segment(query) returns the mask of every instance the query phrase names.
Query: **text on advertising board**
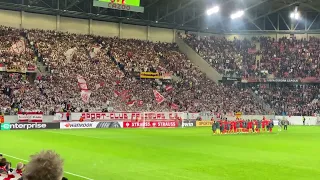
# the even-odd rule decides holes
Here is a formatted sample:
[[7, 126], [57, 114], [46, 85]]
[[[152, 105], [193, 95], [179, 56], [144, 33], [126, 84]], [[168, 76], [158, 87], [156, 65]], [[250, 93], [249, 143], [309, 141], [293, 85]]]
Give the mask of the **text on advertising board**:
[[47, 125], [45, 124], [33, 123], [35, 124], [22, 124], [16, 123], [14, 124], [10, 124], [11, 129], [46, 129]]
[[79, 120], [81, 116], [85, 119], [105, 120], [134, 120], [138, 119], [155, 120], [169, 120], [176, 119], [176, 117], [182, 117], [183, 119], [184, 113], [180, 112], [149, 112], [145, 113], [139, 112], [128, 112], [110, 113], [106, 113], [94, 112], [92, 113], [72, 113], [71, 116], [72, 116], [72, 120]]
[[18, 120], [21, 121], [42, 121], [43, 119], [43, 113], [39, 112], [19, 112], [18, 115]]
[[125, 128], [135, 128], [144, 127], [148, 128], [157, 127], [178, 127], [178, 122], [176, 121], [151, 121], [149, 122], [123, 122], [124, 129]]
[[203, 126], [201, 127], [207, 127], [212, 126], [213, 122], [214, 121], [196, 121], [196, 126], [201, 126], [199, 127]]
[[116, 121], [118, 122], [61, 122], [60, 125], [60, 129], [78, 129], [95, 128], [121, 128], [123, 127], [123, 123], [120, 121]]
[[129, 11], [130, 11], [131, 7], [128, 5], [122, 4], [112, 3], [108, 3], [108, 7], [112, 9], [124, 10]]
[[99, 122], [83, 122], [81, 123], [71, 122], [69, 123], [60, 123], [60, 128], [63, 129], [74, 129], [72, 128], [76, 129], [89, 128], [95, 128], [98, 123]]
[[60, 124], [58, 123], [3, 123], [5, 124], [1, 124], [1, 130], [24, 130], [41, 129], [58, 129], [60, 128]]

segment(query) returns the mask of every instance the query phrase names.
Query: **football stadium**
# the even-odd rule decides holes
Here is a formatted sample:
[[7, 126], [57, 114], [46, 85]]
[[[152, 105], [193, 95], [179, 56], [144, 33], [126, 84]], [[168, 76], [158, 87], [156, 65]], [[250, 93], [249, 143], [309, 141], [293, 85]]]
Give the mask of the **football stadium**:
[[320, 127], [320, 1], [313, 0], [94, 0], [0, 0], [0, 180], [187, 180], [245, 180], [249, 179], [266, 180], [311, 180], [320, 178], [319, 134]]

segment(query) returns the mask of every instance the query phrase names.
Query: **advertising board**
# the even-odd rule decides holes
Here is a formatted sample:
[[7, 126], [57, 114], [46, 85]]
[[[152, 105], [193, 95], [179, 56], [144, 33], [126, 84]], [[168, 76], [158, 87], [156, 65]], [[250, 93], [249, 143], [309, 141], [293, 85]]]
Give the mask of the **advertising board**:
[[116, 122], [61, 122], [60, 125], [60, 129], [85, 129], [102, 128], [123, 128], [123, 122], [118, 121]]
[[148, 121], [144, 122], [123, 122], [123, 128], [155, 128], [170, 128], [178, 127], [179, 125], [178, 121]]
[[5, 123], [1, 124], [1, 130], [25, 130], [48, 129], [60, 129], [60, 124], [58, 123]]

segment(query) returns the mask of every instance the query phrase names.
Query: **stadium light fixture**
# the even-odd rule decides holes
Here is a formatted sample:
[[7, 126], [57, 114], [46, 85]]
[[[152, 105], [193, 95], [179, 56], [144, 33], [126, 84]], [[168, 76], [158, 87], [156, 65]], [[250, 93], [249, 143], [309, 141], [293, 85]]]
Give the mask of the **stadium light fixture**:
[[236, 19], [242, 17], [244, 14], [244, 12], [245, 11], [241, 10], [236, 12], [232, 14], [231, 14], [230, 18], [232, 19]]
[[294, 12], [290, 13], [290, 18], [292, 19], [299, 20], [300, 18], [301, 17], [299, 12]]
[[211, 8], [206, 11], [207, 15], [210, 16], [211, 15], [219, 12], [220, 8], [219, 6], [215, 6]]
[[293, 12], [290, 13], [290, 18], [292, 19], [299, 20], [300, 18], [300, 12], [298, 10], [298, 6], [296, 6]]

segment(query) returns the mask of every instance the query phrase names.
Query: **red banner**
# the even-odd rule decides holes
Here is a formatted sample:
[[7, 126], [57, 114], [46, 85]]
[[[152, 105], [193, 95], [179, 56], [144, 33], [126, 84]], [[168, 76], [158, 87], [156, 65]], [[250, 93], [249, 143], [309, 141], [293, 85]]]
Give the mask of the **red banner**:
[[6, 65], [5, 65], [1, 63], [0, 64], [0, 71], [6, 71], [7, 69], [6, 70]]
[[81, 93], [81, 97], [83, 102], [88, 103], [89, 103], [90, 95], [91, 95], [91, 91], [86, 90], [82, 90]]
[[139, 105], [137, 106], [141, 106], [139, 107], [143, 106], [143, 100], [138, 100], [137, 104]]
[[173, 103], [171, 105], [171, 109], [172, 109], [176, 110], [180, 108], [179, 107], [177, 104]]
[[86, 83], [78, 83], [80, 90], [88, 90], [88, 87]]
[[256, 49], [252, 48], [248, 48], [248, 54], [254, 54], [258, 51]]
[[171, 85], [168, 85], [165, 87], [166, 91], [170, 91], [174, 89], [173, 88]]
[[118, 91], [114, 91], [114, 96], [116, 97], [118, 97], [122, 94]]
[[77, 77], [78, 83], [82, 84], [86, 84], [86, 81], [82, 76], [78, 75]]
[[165, 99], [157, 90], [153, 90], [154, 96], [155, 96], [155, 100], [156, 100], [158, 104], [161, 104]]
[[[114, 112], [110, 113], [104, 112], [85, 112], [83, 113], [71, 113], [71, 119], [74, 121], [78, 121], [82, 117], [86, 120], [91, 120], [93, 119], [97, 121], [121, 120], [134, 120], [139, 119], [154, 120], [152, 121], [159, 120], [157, 121], [172, 120], [177, 119], [177, 117], [181, 117], [181, 118], [185, 119], [185, 113], [183, 112], [132, 112]], [[55, 118], [58, 120], [66, 120], [59, 117]], [[56, 113], [60, 116], [62, 114]]]
[[18, 112], [18, 121], [21, 122], [42, 122], [43, 118], [43, 113], [41, 112]]
[[127, 102], [127, 105], [130, 107], [134, 105], [136, 101], [135, 100]]
[[178, 121], [148, 121], [146, 122], [123, 122], [123, 127], [126, 128], [138, 128], [142, 127], [149, 128], [163, 128], [178, 127], [179, 124]]
[[29, 65], [27, 68], [27, 72], [35, 72], [36, 70], [36, 66], [32, 65]]

